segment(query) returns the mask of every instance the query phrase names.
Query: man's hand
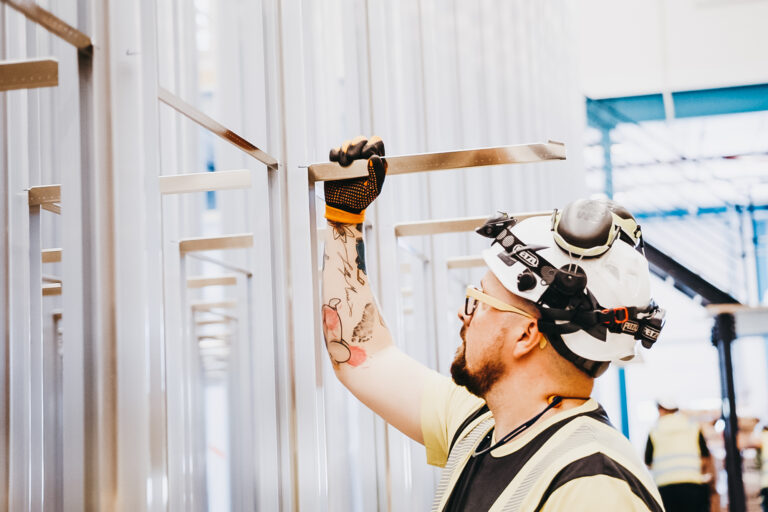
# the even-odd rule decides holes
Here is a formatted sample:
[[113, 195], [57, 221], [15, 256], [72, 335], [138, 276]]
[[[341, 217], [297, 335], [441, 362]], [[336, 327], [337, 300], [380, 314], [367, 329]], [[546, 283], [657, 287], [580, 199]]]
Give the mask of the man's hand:
[[347, 141], [339, 148], [335, 148], [330, 151], [329, 159], [343, 166], [351, 165], [354, 160], [363, 159], [368, 159], [368, 177], [355, 178], [351, 179], [325, 182], [326, 218], [331, 221], [347, 224], [358, 224], [363, 222], [365, 210], [381, 191], [386, 174], [387, 164], [383, 158], [385, 154], [384, 143], [378, 136], [374, 136], [369, 140], [361, 135], [353, 140]]

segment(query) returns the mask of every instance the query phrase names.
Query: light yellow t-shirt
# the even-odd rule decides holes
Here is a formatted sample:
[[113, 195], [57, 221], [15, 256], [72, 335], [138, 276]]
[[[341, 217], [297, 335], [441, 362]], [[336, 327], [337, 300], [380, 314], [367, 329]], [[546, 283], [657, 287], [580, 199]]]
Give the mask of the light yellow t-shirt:
[[[536, 446], [541, 445], [509, 482], [499, 482], [501, 491], [489, 510], [501, 510], [510, 502], [516, 502], [518, 511], [620, 511], [655, 512], [664, 510], [658, 492], [650, 476], [629, 442], [611, 426], [594, 418], [604, 413], [597, 402], [590, 400], [583, 405], [559, 413], [537, 423], [512, 441], [492, 451], [491, 456], [497, 459], [510, 455], [510, 463], [527, 445]], [[467, 418], [483, 406], [484, 402], [446, 377], [437, 375], [425, 386], [421, 410], [422, 429], [428, 464], [444, 467], [448, 459], [450, 446], [458, 429]], [[444, 510], [465, 466], [466, 460], [454, 467], [451, 475], [447, 476], [447, 488], [437, 509]], [[476, 425], [491, 417], [488, 411], [463, 430], [460, 440]], [[553, 434], [538, 435], [550, 428]], [[459, 450], [457, 442], [453, 449]]]

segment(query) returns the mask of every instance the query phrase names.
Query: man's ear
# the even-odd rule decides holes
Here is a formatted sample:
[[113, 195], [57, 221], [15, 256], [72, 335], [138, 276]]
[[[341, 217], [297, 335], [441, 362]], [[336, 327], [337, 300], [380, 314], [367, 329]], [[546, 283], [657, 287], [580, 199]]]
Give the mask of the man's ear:
[[534, 319], [529, 319], [518, 327], [516, 334], [517, 339], [515, 340], [513, 354], [516, 357], [522, 357], [531, 352], [539, 347], [541, 339], [541, 334], [538, 328], [537, 321], [534, 317]]

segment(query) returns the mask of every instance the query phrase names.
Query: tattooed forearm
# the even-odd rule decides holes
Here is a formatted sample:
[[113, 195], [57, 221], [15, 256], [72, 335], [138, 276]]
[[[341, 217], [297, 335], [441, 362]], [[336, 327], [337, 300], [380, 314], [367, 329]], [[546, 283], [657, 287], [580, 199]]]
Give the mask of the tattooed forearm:
[[[355, 271], [355, 267], [352, 266], [346, 253], [346, 245], [345, 248], [345, 253], [337, 252], [342, 265], [338, 270], [344, 278], [345, 286], [344, 292], [345, 292], [346, 301], [350, 316], [352, 315], [353, 311], [352, 301], [350, 299], [350, 295], [357, 292], [356, 286], [352, 280], [352, 276]], [[361, 285], [366, 284], [363, 281]]]
[[360, 226], [330, 223], [330, 228], [326, 237], [326, 246], [324, 250], [323, 291], [322, 323], [326, 346], [335, 369], [340, 370], [346, 367], [365, 366], [365, 362], [377, 351], [391, 344], [391, 337], [377, 308], [367, 279], [364, 241]]
[[334, 298], [322, 307], [322, 313], [323, 331], [326, 342], [326, 347], [333, 363], [336, 366], [342, 363], [348, 363], [353, 366], [357, 366], [365, 361], [366, 356], [365, 351], [357, 347], [350, 346], [343, 338], [342, 322], [337, 309], [340, 302], [339, 298]]
[[362, 318], [358, 324], [354, 328], [351, 340], [354, 343], [363, 343], [369, 341], [372, 336], [375, 316], [376, 316], [375, 310], [373, 304], [369, 303], [365, 307]]

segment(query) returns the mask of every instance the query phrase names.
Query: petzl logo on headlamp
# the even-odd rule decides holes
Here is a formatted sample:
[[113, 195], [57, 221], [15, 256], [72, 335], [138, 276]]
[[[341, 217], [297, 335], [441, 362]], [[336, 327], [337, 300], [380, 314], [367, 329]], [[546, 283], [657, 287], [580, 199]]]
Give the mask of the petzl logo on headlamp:
[[519, 244], [521, 245], [516, 245], [511, 253], [521, 260], [530, 267], [535, 268], [539, 265], [539, 260], [537, 256], [528, 251], [524, 250], [519, 250], [526, 246]]
[[651, 340], [655, 341], [658, 337], [660, 333], [659, 330], [654, 329], [647, 326], [644, 326], [642, 330], [642, 336], [650, 340]]
[[627, 333], [633, 334], [637, 332], [639, 326], [636, 322], [628, 321], [629, 322], [625, 322], [622, 330]]

